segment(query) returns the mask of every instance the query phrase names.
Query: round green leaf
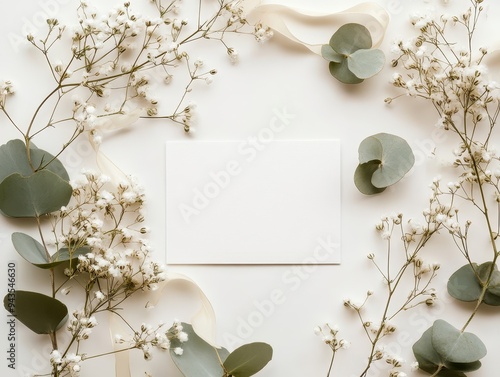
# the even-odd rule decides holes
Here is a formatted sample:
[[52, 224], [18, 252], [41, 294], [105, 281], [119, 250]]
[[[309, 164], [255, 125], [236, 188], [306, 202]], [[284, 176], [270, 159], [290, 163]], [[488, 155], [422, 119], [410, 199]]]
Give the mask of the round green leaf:
[[415, 161], [415, 158], [411, 148], [405, 140], [398, 136], [385, 133], [380, 133], [373, 136], [379, 140], [382, 146], [383, 153], [379, 159], [381, 162], [379, 167], [374, 173], [372, 177], [372, 184], [377, 188], [387, 187], [396, 183], [403, 178], [408, 171], [412, 168]]
[[5, 215], [13, 217], [35, 217], [53, 212], [58, 210], [63, 206], [67, 205], [72, 195], [72, 188], [69, 183], [51, 171], [47, 170], [43, 170], [26, 177], [16, 173], [11, 175], [4, 179], [0, 184], [0, 209]]
[[369, 49], [361, 49], [351, 54], [347, 59], [348, 69], [357, 77], [361, 79], [366, 79], [371, 77], [375, 75], [381, 71], [384, 66], [385, 62], [385, 55], [381, 50], [377, 49], [367, 50]]
[[484, 357], [487, 352], [485, 345], [476, 335], [468, 332], [462, 332], [443, 320], [436, 320], [433, 325], [432, 336], [432, 344], [437, 353], [438, 353], [445, 362], [456, 363], [473, 363]]
[[383, 146], [380, 139], [375, 135], [366, 138], [361, 142], [358, 148], [358, 155], [359, 163], [361, 164], [377, 160], [379, 165], [381, 163], [381, 159], [384, 153]]
[[[473, 269], [470, 264], [466, 264], [451, 275], [447, 284], [447, 290], [451, 296], [461, 301], [469, 302], [478, 300], [482, 292], [482, 288], [477, 279]], [[474, 268], [477, 268], [477, 264], [474, 263]]]
[[493, 271], [488, 287], [488, 292], [492, 293], [494, 295], [500, 296], [500, 272], [498, 271]]
[[419, 340], [414, 344], [412, 348], [413, 352], [419, 363], [419, 367], [426, 365], [432, 366], [434, 369], [433, 371], [423, 370], [433, 373], [437, 368], [443, 361], [440, 356], [435, 350], [432, 344], [432, 326], [424, 332]]
[[272, 359], [273, 351], [271, 346], [265, 343], [256, 342], [244, 345], [233, 351], [227, 358], [224, 363], [224, 367], [226, 370], [228, 375], [236, 377], [248, 377], [254, 375], [265, 367], [269, 362]]
[[[13, 292], [14, 297], [13, 299], [15, 310], [14, 314], [17, 320], [18, 320], [37, 334], [49, 334], [55, 332], [64, 325], [68, 317], [68, 309], [63, 303], [56, 299], [36, 292], [22, 291], [18, 291]], [[4, 306], [8, 311], [13, 297], [9, 294], [4, 297]]]
[[330, 74], [335, 78], [341, 82], [345, 84], [357, 84], [363, 82], [364, 80], [357, 77], [350, 71], [348, 67], [347, 61], [344, 57], [340, 63], [330, 62], [329, 65]]
[[340, 63], [344, 57], [340, 54], [335, 51], [330, 45], [323, 45], [321, 49], [321, 53], [322, 57], [329, 61], [333, 62]]
[[478, 266], [476, 271], [479, 279], [479, 283], [483, 286], [487, 280], [491, 271], [493, 265], [493, 271], [498, 271], [498, 269], [496, 265], [495, 265], [490, 261], [488, 262], [482, 263], [482, 264]]
[[[449, 363], [445, 366], [444, 362], [439, 354], [435, 350], [432, 344], [432, 337], [433, 327], [431, 327], [424, 332], [419, 340], [413, 345], [412, 349], [420, 369], [430, 374], [435, 374], [441, 365], [441, 369], [437, 375], [438, 377], [467, 377], [460, 369], [455, 369], [454, 366]], [[449, 365], [452, 369], [447, 369]], [[460, 364], [460, 368], [464, 365]]]
[[372, 47], [372, 39], [369, 30], [363, 25], [353, 23], [349, 23], [342, 26], [334, 33], [330, 40], [329, 44], [338, 54], [349, 55], [360, 49], [368, 49]]
[[[17, 173], [25, 177], [32, 175], [36, 169], [45, 166], [49, 161], [53, 161], [44, 169], [51, 171], [66, 181], [69, 181], [69, 177], [67, 171], [59, 160], [55, 159], [53, 155], [43, 150], [39, 149], [32, 143], [30, 145], [30, 160], [28, 158], [25, 142], [17, 139], [16, 140], [12, 140], [0, 147], [0, 182], [12, 174]], [[28, 162], [31, 160], [31, 164]]]
[[399, 181], [410, 170], [414, 163], [415, 159], [412, 150], [405, 140], [395, 135], [384, 133], [379, 133], [363, 140], [360, 144], [358, 151], [360, 164], [356, 170], [355, 175], [355, 181], [356, 185], [361, 192], [368, 195], [380, 192], [387, 187]]
[[[208, 377], [223, 377], [224, 371], [220, 363], [219, 358], [224, 361], [230, 353], [224, 348], [216, 349], [197, 335], [190, 324], [182, 323], [183, 329], [188, 335], [188, 341], [183, 343], [176, 339], [171, 342], [170, 354], [176, 366], [185, 377], [197, 377], [201, 376]], [[174, 351], [176, 347], [181, 347], [183, 351], [182, 355], [177, 355]]]
[[500, 296], [493, 294], [487, 290], [483, 298], [483, 302], [488, 305], [493, 306], [500, 306]]
[[23, 233], [17, 232], [12, 234], [11, 238], [15, 249], [22, 257], [30, 263], [36, 266], [44, 265], [50, 262], [47, 256], [43, 245], [36, 240], [30, 236]]
[[379, 167], [381, 161], [376, 160], [361, 164], [357, 166], [354, 176], [354, 182], [356, 186], [360, 192], [366, 195], [371, 195], [383, 192], [387, 188], [380, 188], [376, 187], [371, 183], [371, 179], [373, 174]]
[[446, 363], [447, 368], [454, 371], [463, 372], [469, 372], [477, 370], [481, 367], [482, 363], [479, 361], [474, 361], [476, 362], [466, 363]]
[[29, 235], [18, 232], [12, 234], [12, 241], [15, 249], [25, 260], [37, 267], [44, 269], [48, 269], [56, 267], [62, 264], [76, 264], [78, 261], [78, 256], [87, 254], [91, 251], [89, 247], [82, 247], [70, 252], [68, 248], [62, 248], [49, 258], [46, 253], [43, 245]]

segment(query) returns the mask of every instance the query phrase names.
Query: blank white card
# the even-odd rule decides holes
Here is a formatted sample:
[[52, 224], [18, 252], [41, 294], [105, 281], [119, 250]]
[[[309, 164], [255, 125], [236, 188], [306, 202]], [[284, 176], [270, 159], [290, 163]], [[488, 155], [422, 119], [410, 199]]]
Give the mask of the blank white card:
[[166, 259], [168, 264], [340, 264], [340, 146], [338, 140], [277, 140], [264, 143], [255, 138], [242, 141], [167, 141], [166, 153]]

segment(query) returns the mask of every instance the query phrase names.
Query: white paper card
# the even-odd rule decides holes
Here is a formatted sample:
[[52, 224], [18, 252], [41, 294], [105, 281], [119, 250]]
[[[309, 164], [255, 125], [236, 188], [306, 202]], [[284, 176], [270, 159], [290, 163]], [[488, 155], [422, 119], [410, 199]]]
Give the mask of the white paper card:
[[340, 264], [340, 146], [338, 140], [291, 140], [263, 142], [249, 139], [245, 141], [168, 141], [166, 149], [166, 258], [168, 264]]

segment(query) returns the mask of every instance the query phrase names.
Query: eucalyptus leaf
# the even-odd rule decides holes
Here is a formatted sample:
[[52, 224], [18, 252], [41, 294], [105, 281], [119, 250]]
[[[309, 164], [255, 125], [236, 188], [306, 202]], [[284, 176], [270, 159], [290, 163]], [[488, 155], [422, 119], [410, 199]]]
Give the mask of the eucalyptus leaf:
[[380, 165], [382, 159], [384, 153], [383, 146], [380, 139], [375, 135], [366, 138], [361, 142], [358, 148], [359, 162], [361, 164], [377, 160]]
[[349, 71], [353, 73], [357, 77], [360, 79], [366, 79], [371, 77], [375, 75], [380, 72], [383, 68], [385, 64], [385, 55], [381, 50], [377, 49], [364, 49], [362, 50], [358, 50], [354, 52], [346, 59]]
[[474, 361], [476, 362], [466, 363], [446, 363], [445, 365], [451, 370], [461, 372], [469, 372], [478, 370], [481, 366], [483, 364], [479, 361]]
[[[48, 334], [53, 333], [63, 326], [67, 320], [68, 316], [68, 309], [63, 303], [56, 299], [36, 292], [22, 291], [19, 290], [12, 294], [14, 295], [15, 318], [37, 334]], [[11, 304], [12, 296], [9, 294], [4, 297], [4, 306], [8, 311]]]
[[476, 270], [478, 278], [481, 280], [479, 281], [482, 287], [484, 284], [487, 280], [493, 265], [493, 271], [498, 271], [498, 269], [496, 265], [495, 265], [490, 261], [488, 262], [482, 263], [482, 264], [478, 266]]
[[432, 336], [432, 344], [437, 353], [440, 355], [445, 362], [456, 363], [473, 363], [484, 357], [487, 352], [485, 345], [476, 335], [468, 332], [462, 332], [443, 320], [436, 320], [433, 325]]
[[387, 187], [396, 183], [403, 178], [408, 171], [414, 166], [415, 158], [410, 146], [408, 144], [403, 138], [395, 135], [384, 133], [380, 133], [373, 136], [377, 138], [382, 144], [383, 153], [380, 159], [381, 161], [380, 167], [373, 173], [372, 180], [372, 184], [377, 187]]
[[227, 358], [224, 363], [224, 367], [229, 376], [240, 377], [248, 377], [257, 373], [265, 367], [272, 358], [273, 352], [272, 348], [269, 344], [258, 342], [244, 345], [233, 351]]
[[432, 344], [432, 334], [433, 328], [431, 327], [424, 332], [419, 340], [413, 345], [412, 349], [420, 369], [430, 374], [435, 374], [440, 367], [441, 369], [436, 376], [445, 377], [467, 377], [461, 370], [457, 370], [449, 369], [445, 366], [444, 362], [439, 354], [435, 350]]
[[338, 53], [329, 45], [323, 45], [321, 49], [321, 51], [322, 57], [329, 61], [337, 63], [339, 63], [343, 60], [344, 56]]
[[491, 261], [483, 263], [476, 268], [478, 283], [481, 287], [485, 285], [488, 280], [489, 276], [491, 272], [491, 277], [488, 285], [487, 290], [483, 298], [483, 302], [489, 305], [494, 306], [500, 306], [500, 273], [496, 265], [494, 265]]
[[341, 82], [345, 84], [357, 84], [363, 82], [364, 80], [357, 77], [349, 70], [348, 64], [345, 58], [339, 63], [331, 62], [329, 64], [329, 70], [331, 75]]
[[338, 54], [349, 55], [358, 50], [363, 49], [370, 49], [372, 46], [372, 39], [369, 30], [363, 25], [354, 23], [350, 23], [342, 26], [334, 33], [330, 40], [329, 44]]
[[361, 164], [357, 166], [354, 176], [354, 182], [356, 186], [360, 192], [366, 195], [372, 195], [383, 192], [387, 188], [379, 188], [374, 186], [371, 182], [371, 178], [373, 174], [379, 167], [381, 161], [376, 160]]
[[432, 326], [424, 332], [419, 340], [413, 345], [412, 349], [415, 355], [419, 362], [420, 367], [424, 364], [420, 362], [424, 360], [426, 364], [431, 364], [437, 368], [437, 366], [443, 363], [441, 356], [437, 353], [432, 344], [432, 333], [433, 329]]
[[67, 205], [72, 195], [72, 187], [68, 182], [51, 171], [47, 170], [44, 170], [31, 174], [31, 176], [25, 177], [18, 173], [13, 174], [4, 179], [0, 184], [0, 209], [5, 215], [13, 217], [35, 217], [53, 212], [58, 210], [63, 206]]
[[[445, 377], [465, 377], [464, 372], [468, 372], [476, 370], [481, 367], [481, 362], [477, 360], [471, 362], [459, 363], [446, 360], [446, 358], [435, 349], [435, 336], [439, 337], [440, 330], [443, 326], [443, 321], [436, 321], [433, 325], [423, 333], [421, 337], [413, 346], [413, 352], [419, 364], [419, 368], [428, 373], [433, 375]], [[454, 331], [452, 332], [458, 331], [450, 325]], [[435, 333], [437, 327], [437, 336]]]
[[75, 250], [70, 251], [68, 248], [62, 248], [51, 256], [51, 262], [47, 265], [43, 266], [43, 268], [50, 268], [65, 264], [69, 266], [75, 267], [78, 262], [80, 256], [84, 256], [91, 252], [90, 248], [85, 246], [86, 247], [80, 247]]
[[499, 296], [500, 296], [500, 272], [498, 271], [493, 271], [490, 281], [487, 288], [488, 292], [494, 295]]
[[370, 195], [378, 193], [387, 187], [398, 182], [413, 166], [415, 159], [412, 150], [406, 141], [400, 137], [395, 135], [384, 133], [379, 133], [364, 139], [360, 144], [358, 149], [359, 161], [360, 163], [355, 171], [354, 180], [359, 191], [365, 194]]
[[17, 232], [12, 234], [12, 240], [15, 250], [27, 261], [37, 267], [44, 269], [48, 269], [56, 267], [62, 264], [76, 264], [78, 261], [78, 256], [87, 254], [91, 251], [89, 247], [84, 247], [78, 248], [70, 253], [69, 248], [62, 248], [50, 257], [47, 254], [42, 244], [27, 234]]
[[[453, 297], [461, 301], [470, 302], [478, 300], [482, 292], [482, 288], [477, 279], [472, 266], [470, 264], [466, 264], [451, 275], [448, 281], [447, 286], [448, 293]], [[474, 268], [477, 268], [477, 264], [473, 263]]]
[[[220, 364], [219, 357], [223, 363], [229, 354], [225, 348], [216, 349], [196, 334], [191, 325], [186, 323], [182, 323], [183, 329], [188, 335], [188, 341], [183, 343], [176, 339], [171, 342], [170, 354], [176, 366], [185, 377], [222, 377], [224, 374], [224, 370]], [[174, 352], [176, 347], [181, 347], [183, 351], [182, 355], [178, 355]]]
[[488, 305], [493, 306], [500, 306], [500, 296], [493, 294], [487, 290], [483, 298], [483, 302]]
[[15, 249], [22, 257], [30, 263], [36, 266], [42, 265], [50, 263], [44, 248], [42, 244], [30, 236], [23, 233], [17, 232], [12, 234], [11, 238]]
[[329, 68], [331, 75], [343, 83], [348, 84], [358, 84], [380, 72], [385, 63], [385, 57], [383, 52], [377, 49], [371, 50], [372, 44], [372, 39], [369, 31], [364, 25], [353, 23], [342, 25], [332, 36], [328, 45], [323, 45], [321, 49], [321, 54], [326, 60], [330, 61]]
[[16, 139], [17, 140], [12, 140], [0, 147], [0, 182], [12, 174], [17, 173], [25, 177], [32, 175], [36, 170], [50, 162], [51, 163], [44, 168], [57, 175], [66, 181], [69, 181], [69, 177], [67, 172], [62, 163], [51, 154], [43, 150], [39, 149], [32, 143], [30, 143], [30, 155], [28, 160], [26, 145], [23, 141]]

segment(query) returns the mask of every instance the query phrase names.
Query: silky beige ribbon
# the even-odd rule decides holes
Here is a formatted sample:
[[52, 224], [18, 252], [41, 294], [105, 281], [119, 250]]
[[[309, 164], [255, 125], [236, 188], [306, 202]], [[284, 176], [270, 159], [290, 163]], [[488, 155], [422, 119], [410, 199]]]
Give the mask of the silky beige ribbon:
[[102, 172], [110, 177], [113, 182], [117, 183], [128, 180], [127, 175], [112, 162], [100, 149], [100, 144], [96, 142], [91, 132], [95, 132], [102, 134], [119, 131], [127, 128], [131, 126], [140, 119], [140, 117], [143, 111], [140, 107], [130, 112], [123, 114], [115, 114], [104, 117], [93, 128], [88, 134], [89, 141], [96, 154], [96, 161], [97, 165]]
[[383, 40], [390, 18], [388, 12], [378, 4], [370, 2], [362, 3], [347, 9], [339, 11], [338, 6], [323, 7], [319, 9], [303, 9], [291, 7], [286, 5], [269, 3], [264, 0], [245, 0], [243, 4], [249, 20], [254, 23], [260, 22], [292, 41], [303, 45], [316, 54], [321, 55], [321, 46], [328, 43], [329, 39], [338, 28], [347, 23], [357, 23], [366, 26], [371, 34], [374, 48], [379, 46]]

